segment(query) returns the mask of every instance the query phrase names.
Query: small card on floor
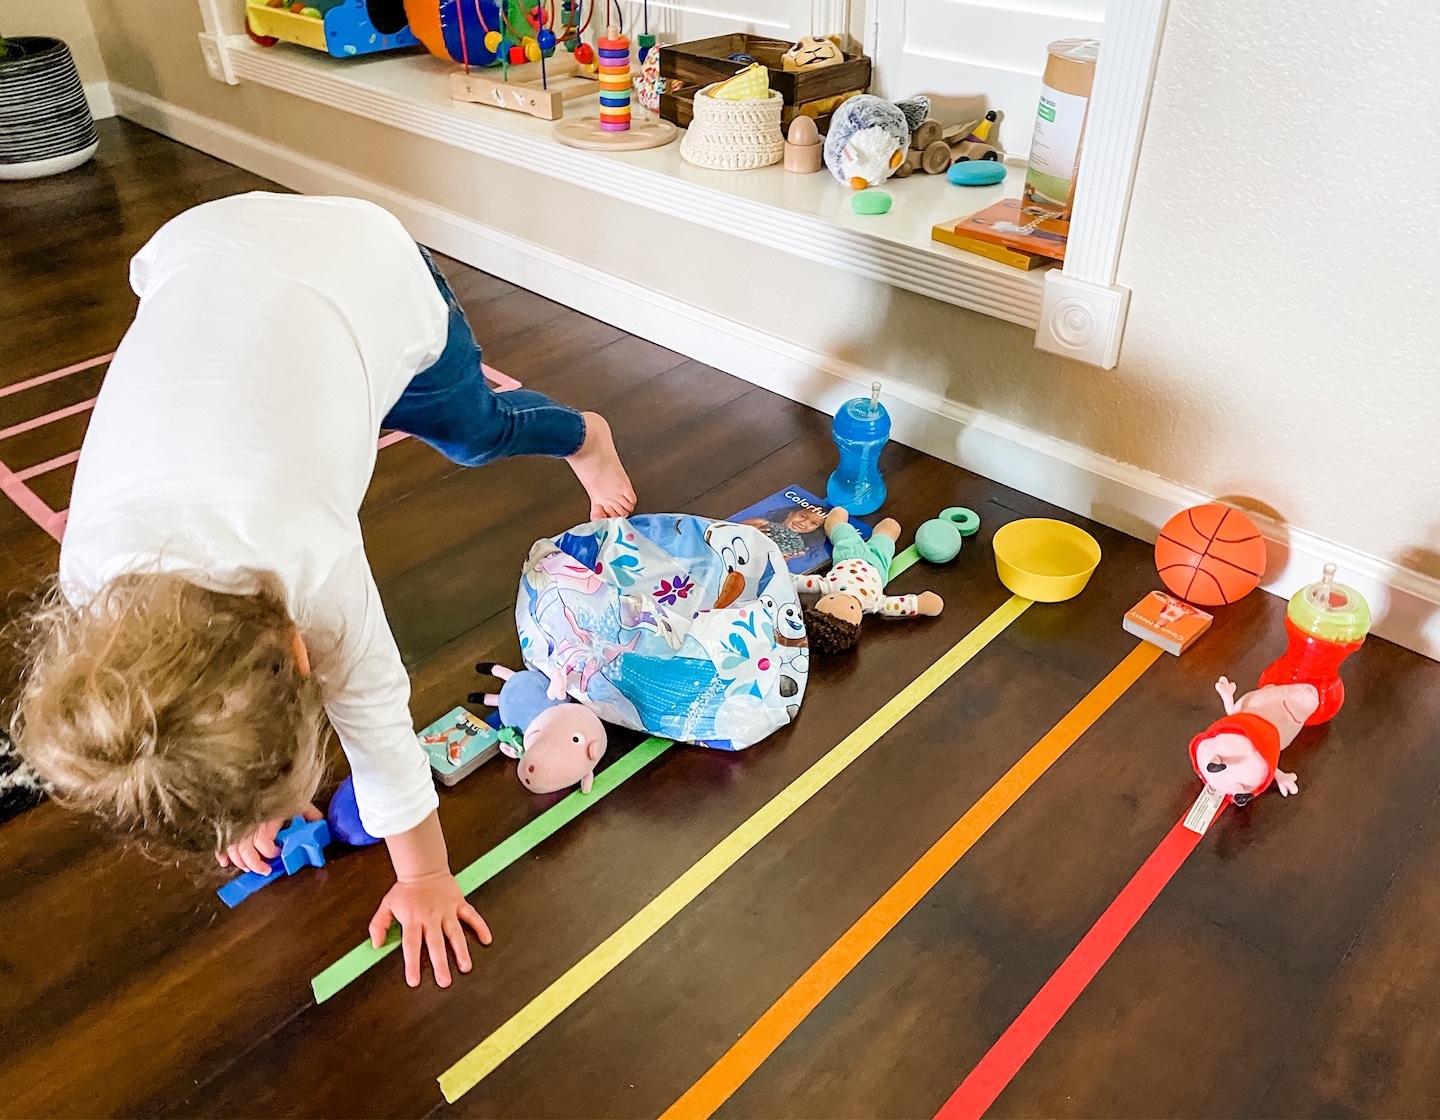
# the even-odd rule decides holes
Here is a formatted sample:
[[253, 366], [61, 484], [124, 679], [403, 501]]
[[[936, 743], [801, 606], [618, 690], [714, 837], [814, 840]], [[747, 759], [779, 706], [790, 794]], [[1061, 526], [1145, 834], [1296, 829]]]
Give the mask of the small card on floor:
[[446, 786], [453, 786], [499, 753], [499, 738], [497, 730], [462, 707], [457, 707], [418, 733], [419, 738], [437, 778]]
[[1126, 631], [1176, 656], [1188, 649], [1211, 625], [1213, 616], [1181, 600], [1159, 591], [1152, 591], [1125, 615], [1123, 624]]

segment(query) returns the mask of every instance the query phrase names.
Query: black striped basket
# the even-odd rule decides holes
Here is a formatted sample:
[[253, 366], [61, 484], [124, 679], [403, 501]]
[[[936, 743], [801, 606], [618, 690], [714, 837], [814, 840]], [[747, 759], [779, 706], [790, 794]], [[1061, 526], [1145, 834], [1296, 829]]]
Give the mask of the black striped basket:
[[36, 178], [69, 170], [87, 161], [96, 151], [98, 138], [80, 78], [67, 45], [53, 38], [23, 36], [5, 40], [9, 54], [0, 60], [0, 180]]

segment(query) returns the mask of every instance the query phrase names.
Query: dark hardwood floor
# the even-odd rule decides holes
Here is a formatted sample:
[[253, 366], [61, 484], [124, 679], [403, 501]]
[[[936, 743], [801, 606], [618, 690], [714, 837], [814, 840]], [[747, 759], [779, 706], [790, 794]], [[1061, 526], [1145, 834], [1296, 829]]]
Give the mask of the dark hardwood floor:
[[[435, 1077], [595, 946], [1005, 600], [988, 548], [994, 529], [1020, 516], [1069, 514], [895, 444], [884, 454], [893, 514], [908, 531], [949, 504], [976, 508], [985, 525], [952, 566], [907, 572], [896, 591], [936, 590], [948, 605], [938, 621], [869, 624], [858, 651], [818, 663], [795, 725], [742, 755], [677, 747], [474, 895], [496, 938], [451, 990], [406, 988], [395, 956], [319, 1007], [308, 980], [356, 942], [391, 876], [383, 849], [349, 853], [226, 911], [203, 876], [117, 849], [85, 823], [46, 803], [0, 827], [0, 1116], [656, 1116], [667, 1107], [986, 790], [1134, 647], [1119, 619], [1156, 582], [1149, 546], [1088, 522], [1106, 557], [1087, 591], [1071, 603], [1033, 607], [917, 710], [528, 1045], [453, 1107], [443, 1104]], [[991, 1111], [1004, 1116], [1431, 1116], [1440, 1114], [1440, 666], [1375, 638], [1348, 665], [1345, 711], [1286, 753], [1302, 792], [1228, 811]], [[1219, 614], [1211, 632], [1182, 659], [1162, 658], [1016, 805], [815, 1011], [720, 1112], [729, 1116], [930, 1116], [1055, 969], [1196, 795], [1185, 745], [1221, 711], [1212, 684], [1223, 672], [1247, 687], [1283, 645], [1281, 601], [1260, 593]], [[834, 462], [827, 417], [443, 258], [492, 366], [611, 421], [645, 509], [725, 516], [791, 481], [819, 490]], [[513, 618], [516, 574], [532, 541], [586, 519], [586, 502], [563, 463], [523, 460], [464, 471], [412, 439], [384, 450], [362, 516], [376, 577], [415, 686], [414, 717], [427, 723], [464, 699], [476, 659], [519, 660]], [[59, 179], [0, 187], [0, 387], [113, 350], [133, 312], [126, 261], [164, 219], [201, 200], [268, 186], [262, 180], [131, 125], [106, 121], [96, 161]], [[507, 765], [492, 763], [440, 798], [455, 868], [467, 864], [558, 799], [528, 795]], [[54, 568], [59, 547], [0, 495], [0, 593], [25, 593]], [[0, 429], [94, 395], [102, 368], [0, 399]], [[17, 470], [78, 448], [86, 414], [6, 440], [0, 458]], [[54, 509], [65, 507], [69, 470], [35, 480]]]

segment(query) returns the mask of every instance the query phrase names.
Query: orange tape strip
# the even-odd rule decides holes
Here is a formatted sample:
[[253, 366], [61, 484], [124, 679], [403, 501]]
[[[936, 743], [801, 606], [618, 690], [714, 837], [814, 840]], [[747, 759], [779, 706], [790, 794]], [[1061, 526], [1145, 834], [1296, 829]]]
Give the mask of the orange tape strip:
[[837, 942], [833, 944], [695, 1084], [661, 1116], [661, 1120], [706, 1120], [752, 1075], [821, 1002], [1059, 758], [1142, 676], [1161, 654], [1159, 647], [1142, 642], [968, 810]]

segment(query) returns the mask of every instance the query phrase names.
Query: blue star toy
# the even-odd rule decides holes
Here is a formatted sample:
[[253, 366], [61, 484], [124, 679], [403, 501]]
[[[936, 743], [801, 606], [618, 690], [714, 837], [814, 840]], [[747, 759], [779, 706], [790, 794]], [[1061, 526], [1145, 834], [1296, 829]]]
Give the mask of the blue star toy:
[[308, 822], [297, 816], [291, 824], [276, 837], [282, 843], [281, 858], [286, 874], [293, 874], [305, 866], [323, 867], [325, 863], [323, 849], [330, 841], [329, 829], [325, 818]]
[[330, 841], [329, 827], [324, 819], [308, 823], [302, 816], [295, 816], [291, 823], [277, 833], [276, 840], [281, 846], [280, 855], [270, 860], [270, 873], [263, 875], [248, 871], [217, 890], [217, 894], [228, 907], [233, 908], [260, 889], [278, 879], [283, 874], [293, 874], [305, 866], [323, 867], [325, 863], [323, 849]]

